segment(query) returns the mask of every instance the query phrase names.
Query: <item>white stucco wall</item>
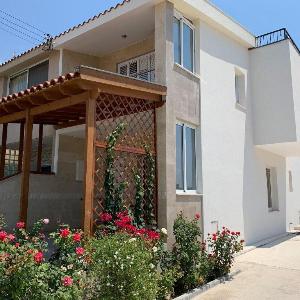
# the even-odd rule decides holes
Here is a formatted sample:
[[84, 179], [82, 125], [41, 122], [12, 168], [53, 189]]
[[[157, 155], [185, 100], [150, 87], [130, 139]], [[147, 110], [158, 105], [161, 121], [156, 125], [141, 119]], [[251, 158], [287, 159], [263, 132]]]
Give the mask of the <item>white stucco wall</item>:
[[235, 93], [235, 67], [240, 68], [247, 78], [247, 70], [249, 66], [247, 49], [226, 37], [221, 33], [212, 28], [202, 21], [200, 27], [200, 64], [201, 86], [201, 122], [202, 144], [203, 186], [204, 234], [216, 230], [216, 225], [211, 222], [217, 221], [220, 229], [223, 226], [228, 226], [234, 230], [244, 232], [243, 209], [243, 177], [246, 113], [236, 108]]
[[300, 184], [299, 186], [300, 178], [300, 157], [288, 157], [286, 163], [287, 167], [286, 169], [287, 179], [286, 177], [287, 186], [286, 207], [287, 211], [286, 218], [286, 222], [287, 230], [293, 229], [295, 226], [300, 225]]
[[255, 142], [257, 145], [292, 142], [297, 140], [296, 124], [294, 107], [292, 81], [290, 57], [290, 44], [288, 40], [268, 46], [256, 49], [250, 51], [251, 71], [251, 82], [253, 101], [253, 127]]

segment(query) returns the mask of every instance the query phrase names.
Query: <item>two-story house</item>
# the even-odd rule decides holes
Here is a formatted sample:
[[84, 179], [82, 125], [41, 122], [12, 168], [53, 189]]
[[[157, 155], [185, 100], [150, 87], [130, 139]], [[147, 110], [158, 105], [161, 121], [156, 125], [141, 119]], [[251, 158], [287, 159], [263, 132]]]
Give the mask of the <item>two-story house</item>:
[[165, 227], [171, 232], [174, 219], [181, 210], [189, 217], [201, 211], [204, 235], [226, 226], [241, 232], [248, 244], [283, 233], [300, 223], [300, 188], [297, 184], [300, 176], [299, 116], [300, 92], [298, 85], [300, 58], [298, 49], [285, 29], [260, 37], [255, 37], [240, 25], [206, 0], [124, 0], [122, 3], [53, 38], [51, 45], [40, 45], [0, 65], [0, 120], [2, 136], [2, 148], [0, 164], [0, 213], [4, 213], [11, 227], [19, 217], [31, 224], [34, 219], [45, 217], [79, 227], [83, 221], [85, 231], [90, 232], [98, 215], [104, 207], [108, 138], [121, 123], [125, 127], [116, 144], [115, 179], [119, 186], [125, 180], [124, 199], [128, 205], [134, 205], [136, 185], [133, 172], [138, 171], [143, 179], [145, 210], [154, 214], [160, 227]]

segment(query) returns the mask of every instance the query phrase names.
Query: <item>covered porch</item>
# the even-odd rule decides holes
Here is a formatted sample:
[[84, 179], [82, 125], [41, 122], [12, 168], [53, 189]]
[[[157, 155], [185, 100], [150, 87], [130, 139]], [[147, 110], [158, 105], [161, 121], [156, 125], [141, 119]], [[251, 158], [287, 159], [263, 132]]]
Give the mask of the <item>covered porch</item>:
[[[18, 218], [27, 224], [28, 218], [28, 209], [31, 199], [30, 180], [32, 176], [30, 166], [32, 154], [32, 134], [33, 126], [37, 123], [39, 130], [36, 170], [34, 177], [43, 172], [41, 165], [43, 140], [43, 126], [48, 125], [53, 125], [57, 131], [63, 131], [76, 126], [84, 137], [83, 199], [82, 204], [82, 225], [86, 234], [90, 234], [100, 214], [107, 206], [109, 184], [114, 184], [118, 187], [122, 186], [122, 201], [129, 207], [134, 205], [137, 189], [136, 174], [141, 178], [140, 185], [149, 192], [144, 194], [142, 207], [152, 215], [157, 216], [157, 185], [156, 162], [156, 108], [163, 105], [167, 87], [92, 68], [81, 66], [76, 71], [44, 83], [32, 88], [4, 98], [0, 102], [0, 122], [3, 126], [1, 144], [0, 169], [0, 183], [5, 186], [7, 178], [4, 171], [6, 166], [6, 153], [7, 131], [9, 123], [20, 124], [19, 143], [17, 169], [14, 175], [19, 174], [20, 178], [15, 184], [19, 185], [19, 214]], [[109, 138], [117, 138], [112, 134], [122, 126], [115, 143], [110, 143]], [[113, 179], [111, 183], [107, 183], [107, 179]], [[149, 161], [153, 162], [153, 166], [149, 166]], [[114, 176], [109, 176], [110, 171]]]

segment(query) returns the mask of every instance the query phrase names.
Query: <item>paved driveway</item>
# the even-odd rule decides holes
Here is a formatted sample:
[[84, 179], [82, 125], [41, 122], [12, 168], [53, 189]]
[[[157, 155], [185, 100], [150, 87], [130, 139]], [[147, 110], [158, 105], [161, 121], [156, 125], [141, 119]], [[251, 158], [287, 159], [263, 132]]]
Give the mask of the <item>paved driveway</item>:
[[300, 236], [290, 236], [256, 249], [240, 256], [236, 260], [234, 270], [240, 270], [241, 272], [234, 276], [233, 280], [217, 286], [195, 298], [195, 300], [227, 300], [231, 299], [252, 300], [266, 300], [264, 299], [281, 300], [300, 299]]

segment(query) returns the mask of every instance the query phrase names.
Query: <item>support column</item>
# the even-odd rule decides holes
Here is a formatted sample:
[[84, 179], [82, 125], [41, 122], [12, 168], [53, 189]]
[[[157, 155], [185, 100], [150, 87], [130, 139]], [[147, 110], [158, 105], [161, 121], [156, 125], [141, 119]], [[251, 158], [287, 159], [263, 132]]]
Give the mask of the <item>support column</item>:
[[25, 127], [24, 126], [24, 122], [22, 122], [21, 124], [20, 122], [20, 126], [19, 143], [19, 149], [18, 166], [18, 172], [21, 172], [22, 170], [23, 151], [24, 149], [24, 131]]
[[31, 159], [32, 143], [32, 139], [33, 119], [31, 115], [30, 116], [30, 112], [29, 108], [26, 112], [25, 133], [24, 149], [23, 160], [23, 167], [21, 179], [21, 184], [20, 207], [20, 217], [19, 215], [20, 220], [26, 223], [27, 221], [28, 208], [29, 190], [30, 165]]
[[6, 122], [4, 125], [3, 123], [2, 138], [1, 148], [0, 165], [0, 179], [2, 179], [4, 177], [5, 161], [6, 148], [7, 140], [7, 133], [8, 125]]
[[84, 218], [83, 223], [84, 231], [86, 235], [91, 235], [92, 231], [93, 216], [94, 186], [94, 180], [95, 158], [95, 136], [96, 114], [96, 102], [98, 94], [90, 93], [89, 98], [86, 102], [86, 140], [85, 163], [85, 170], [84, 193]]
[[43, 138], [43, 124], [40, 124], [39, 127], [39, 133], [38, 144], [38, 148], [37, 165], [37, 172], [40, 173], [41, 173], [42, 157]]

